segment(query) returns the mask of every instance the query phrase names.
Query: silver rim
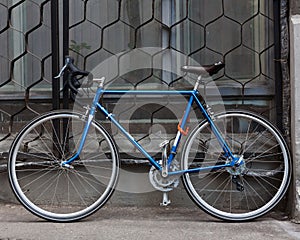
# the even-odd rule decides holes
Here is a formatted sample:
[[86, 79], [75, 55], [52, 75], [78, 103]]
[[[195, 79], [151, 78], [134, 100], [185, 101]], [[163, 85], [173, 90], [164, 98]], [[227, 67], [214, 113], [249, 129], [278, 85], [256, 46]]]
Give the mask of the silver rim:
[[[105, 131], [96, 122], [92, 124], [85, 143], [84, 148], [80, 156], [72, 165], [72, 167], [63, 167], [59, 164], [70, 157], [75, 152], [79, 142], [84, 122], [79, 114], [67, 113], [52, 113], [41, 117], [33, 121], [19, 134], [12, 146], [10, 154], [9, 165], [9, 175], [12, 187], [16, 195], [23, 205], [31, 211], [39, 216], [50, 220], [59, 221], [68, 221], [80, 219], [92, 213], [104, 204], [108, 199], [112, 193], [117, 181], [118, 173], [118, 157], [116, 151], [115, 145]], [[59, 127], [55, 125], [59, 119]]]

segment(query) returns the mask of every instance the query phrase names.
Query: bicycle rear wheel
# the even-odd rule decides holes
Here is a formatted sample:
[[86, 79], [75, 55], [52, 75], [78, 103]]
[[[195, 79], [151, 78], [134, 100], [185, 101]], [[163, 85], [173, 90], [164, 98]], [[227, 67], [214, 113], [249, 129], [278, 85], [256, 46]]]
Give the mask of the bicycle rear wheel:
[[43, 115], [30, 122], [17, 136], [10, 149], [8, 165], [9, 178], [13, 191], [20, 202], [30, 211], [38, 216], [48, 220], [62, 222], [78, 220], [83, 218], [93, 213], [106, 203], [112, 194], [117, 183], [119, 171], [119, 160], [116, 145], [108, 133], [97, 122], [92, 122], [91, 126], [88, 132], [83, 149], [79, 157], [69, 166], [62, 166], [61, 163], [65, 161], [75, 154], [78, 148], [84, 126], [86, 122], [84, 117], [80, 114], [64, 111], [55, 111]]
[[[291, 178], [291, 163], [288, 149], [278, 130], [263, 118], [255, 114], [244, 112], [228, 112], [216, 116], [214, 122], [223, 136], [231, 150], [235, 156], [243, 159], [244, 163], [238, 167], [229, 167], [216, 170], [209, 170], [196, 173], [187, 173], [182, 176], [184, 185], [188, 193], [197, 205], [210, 214], [221, 219], [233, 221], [241, 221], [250, 220], [259, 217], [271, 210], [282, 198], [286, 192]], [[189, 169], [200, 167], [218, 166], [229, 163], [232, 160], [224, 157], [224, 153], [215, 136], [210, 129], [210, 124], [205, 120], [191, 133], [186, 142], [183, 150], [182, 161], [182, 169]]]

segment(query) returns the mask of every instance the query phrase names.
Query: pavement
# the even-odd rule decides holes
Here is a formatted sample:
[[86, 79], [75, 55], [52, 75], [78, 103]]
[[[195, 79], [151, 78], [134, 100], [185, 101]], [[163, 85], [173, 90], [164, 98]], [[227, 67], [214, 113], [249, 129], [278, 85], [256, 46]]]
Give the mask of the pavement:
[[115, 204], [108, 204], [91, 216], [78, 222], [70, 223], [54, 223], [45, 221], [34, 216], [18, 204], [8, 204], [0, 203], [0, 240], [43, 240], [78, 239], [131, 240], [135, 240], [162, 239], [166, 240], [183, 239], [187, 240], [191, 239], [228, 240], [234, 239], [251, 240], [269, 239], [276, 240], [285, 240], [300, 239], [300, 224], [293, 223], [285, 216], [279, 213], [273, 212], [265, 216], [253, 221], [241, 223], [229, 223], [214, 218], [206, 214], [196, 207], [162, 207], [157, 206], [151, 207], [144, 207], [112, 206]]
[[[104, 207], [88, 218], [74, 223], [58, 223], [48, 222], [35, 216], [18, 204], [10, 189], [7, 178], [6, 173], [0, 174], [0, 240], [86, 240], [156, 240], [160, 239], [167, 240], [203, 240], [258, 240], [262, 239], [267, 240], [300, 240], [300, 225], [289, 220], [287, 216], [277, 210], [253, 221], [240, 223], [229, 223], [212, 217], [197, 207], [189, 198], [181, 185], [168, 194], [172, 203], [167, 207], [161, 207], [162, 193], [152, 189], [148, 179], [148, 172], [137, 167], [133, 170], [131, 165], [122, 170], [128, 170], [128, 174], [123, 174], [120, 182], [124, 184], [117, 187], [127, 192], [115, 191], [112, 197]], [[128, 177], [133, 175], [132, 179]]]

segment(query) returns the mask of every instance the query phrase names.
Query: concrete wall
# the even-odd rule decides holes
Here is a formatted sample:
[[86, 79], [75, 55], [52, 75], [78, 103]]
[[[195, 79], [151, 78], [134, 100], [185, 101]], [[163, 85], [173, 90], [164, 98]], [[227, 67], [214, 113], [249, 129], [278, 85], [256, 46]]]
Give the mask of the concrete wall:
[[[292, 200], [294, 209], [292, 211], [293, 217], [295, 221], [300, 222], [300, 66], [300, 15], [292, 15], [290, 22], [290, 62], [291, 84], [291, 127], [292, 151], [292, 155], [294, 163], [294, 177], [292, 185], [293, 196]], [[295, 1], [294, 2], [295, 9], [294, 7], [293, 11], [295, 12], [300, 9], [300, 3]]]
[[290, 0], [290, 9], [291, 15], [293, 15], [300, 14], [300, 1], [298, 0]]

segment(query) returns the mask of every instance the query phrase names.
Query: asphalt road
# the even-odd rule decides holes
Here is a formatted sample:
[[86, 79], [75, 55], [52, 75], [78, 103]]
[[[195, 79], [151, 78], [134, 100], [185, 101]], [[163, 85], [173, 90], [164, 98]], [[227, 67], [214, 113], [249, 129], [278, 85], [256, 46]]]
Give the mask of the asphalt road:
[[52, 240], [65, 239], [96, 239], [113, 240], [117, 239], [132, 240], [139, 239], [143, 240], [154, 239], [162, 239], [167, 240], [182, 239], [187, 240], [191, 239], [228, 240], [232, 239], [247, 240], [258, 240], [262, 239], [283, 240], [300, 239], [300, 224], [296, 224], [289, 221], [284, 217], [277, 214], [273, 213], [254, 221], [243, 223], [229, 223], [218, 220], [207, 215], [197, 208], [190, 208], [170, 207], [166, 208], [160, 207], [115, 207], [111, 205], [106, 206], [93, 215], [81, 221], [73, 223], [53, 223], [42, 220], [34, 216], [19, 205], [5, 204], [0, 204], [0, 240], [47, 239]]

